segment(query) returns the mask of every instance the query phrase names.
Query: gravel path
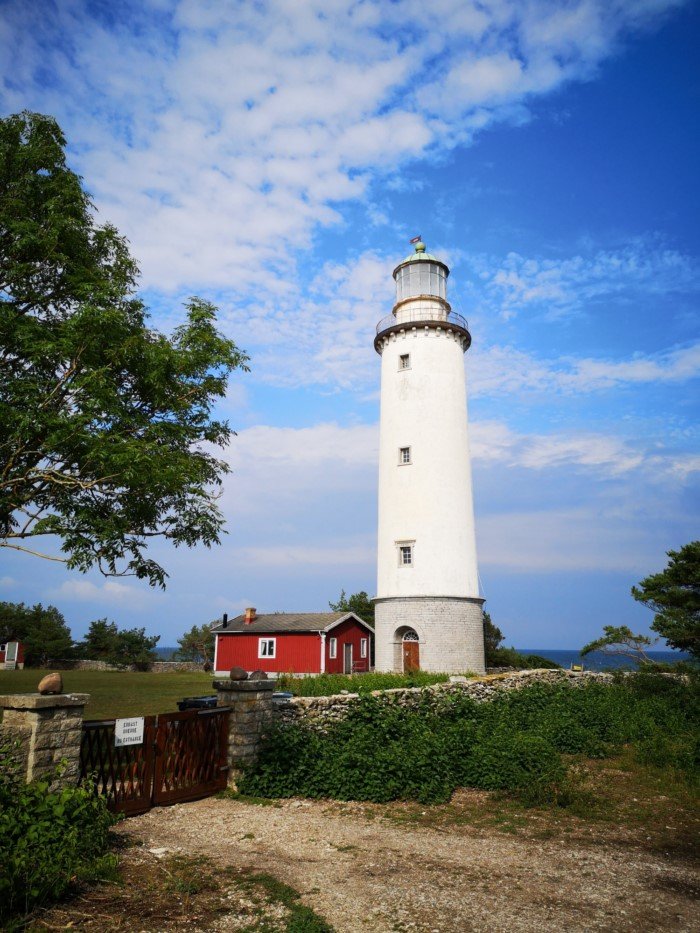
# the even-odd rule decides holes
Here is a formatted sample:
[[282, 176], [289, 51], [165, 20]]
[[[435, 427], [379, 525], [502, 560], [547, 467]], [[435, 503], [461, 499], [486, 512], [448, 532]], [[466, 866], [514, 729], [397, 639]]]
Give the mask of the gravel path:
[[225, 865], [269, 873], [302, 892], [303, 901], [332, 923], [339, 933], [399, 931], [421, 933], [459, 931], [539, 931], [543, 930], [688, 931], [700, 929], [696, 904], [699, 890], [697, 877], [688, 862], [647, 850], [633, 843], [592, 841], [574, 836], [537, 840], [471, 826], [435, 827], [398, 823], [361, 804], [291, 801], [265, 807], [235, 800], [211, 799], [155, 810], [121, 824], [121, 831], [142, 840], [152, 850], [211, 856]]

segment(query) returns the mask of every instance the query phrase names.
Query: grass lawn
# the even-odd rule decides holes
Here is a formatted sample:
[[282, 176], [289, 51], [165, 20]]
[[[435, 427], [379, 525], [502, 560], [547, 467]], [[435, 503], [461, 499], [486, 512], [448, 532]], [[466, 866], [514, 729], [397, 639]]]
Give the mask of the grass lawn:
[[[79, 671], [63, 671], [62, 675], [65, 693], [86, 693], [91, 696], [84, 714], [86, 719], [121, 718], [125, 717], [177, 711], [176, 701], [184, 697], [212, 694], [212, 674], [184, 672], [162, 673]], [[39, 681], [49, 671], [38, 669], [26, 669], [13, 671], [0, 671], [0, 694], [35, 692]]]

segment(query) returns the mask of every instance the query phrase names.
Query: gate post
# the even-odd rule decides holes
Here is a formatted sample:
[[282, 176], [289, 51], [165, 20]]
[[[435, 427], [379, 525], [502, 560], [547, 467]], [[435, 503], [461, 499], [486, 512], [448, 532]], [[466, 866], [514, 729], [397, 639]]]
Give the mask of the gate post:
[[[89, 700], [89, 694], [70, 694], [44, 695], [35, 693], [0, 696], [0, 709], [4, 710], [0, 731], [0, 739], [16, 739], [19, 744], [17, 759], [27, 782], [50, 778], [52, 790], [78, 783], [84, 706]], [[65, 759], [66, 767], [57, 775], [56, 768]]]
[[217, 706], [230, 707], [228, 743], [228, 786], [235, 790], [239, 778], [244, 767], [253, 763], [256, 759], [265, 726], [271, 720], [273, 709], [272, 696], [275, 686], [275, 680], [226, 680], [213, 682], [213, 686], [218, 695]]

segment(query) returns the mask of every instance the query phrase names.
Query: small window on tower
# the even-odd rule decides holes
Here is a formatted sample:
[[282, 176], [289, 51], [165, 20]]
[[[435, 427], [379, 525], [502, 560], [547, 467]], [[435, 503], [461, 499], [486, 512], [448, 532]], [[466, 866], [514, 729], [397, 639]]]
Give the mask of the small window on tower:
[[411, 464], [411, 447], [400, 447], [399, 450], [399, 464], [402, 465]]
[[399, 566], [404, 567], [413, 565], [413, 544], [400, 544], [398, 548], [399, 558]]
[[406, 370], [411, 368], [410, 359], [410, 354], [401, 354], [399, 357], [399, 370]]

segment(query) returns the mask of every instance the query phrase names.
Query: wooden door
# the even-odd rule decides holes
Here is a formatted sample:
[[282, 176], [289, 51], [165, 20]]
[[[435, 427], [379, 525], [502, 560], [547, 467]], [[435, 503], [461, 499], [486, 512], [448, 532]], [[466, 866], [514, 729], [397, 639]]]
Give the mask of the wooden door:
[[344, 647], [344, 674], [351, 674], [353, 671], [353, 645], [350, 643], [345, 643], [343, 647]]
[[419, 643], [416, 641], [403, 641], [403, 672], [407, 673], [418, 670], [420, 666], [419, 649]]

